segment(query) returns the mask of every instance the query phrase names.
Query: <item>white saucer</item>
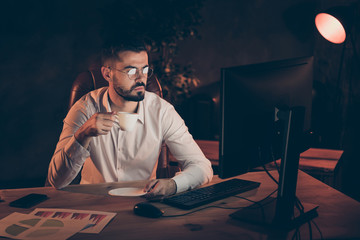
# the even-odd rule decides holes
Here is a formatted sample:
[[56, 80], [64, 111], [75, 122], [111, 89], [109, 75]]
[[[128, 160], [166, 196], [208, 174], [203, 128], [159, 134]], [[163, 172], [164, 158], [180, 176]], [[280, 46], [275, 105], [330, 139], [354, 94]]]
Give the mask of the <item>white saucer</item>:
[[108, 192], [109, 195], [116, 196], [141, 196], [146, 194], [147, 193], [143, 191], [143, 188], [138, 188], [131, 187], [127, 188], [119, 188], [113, 189]]

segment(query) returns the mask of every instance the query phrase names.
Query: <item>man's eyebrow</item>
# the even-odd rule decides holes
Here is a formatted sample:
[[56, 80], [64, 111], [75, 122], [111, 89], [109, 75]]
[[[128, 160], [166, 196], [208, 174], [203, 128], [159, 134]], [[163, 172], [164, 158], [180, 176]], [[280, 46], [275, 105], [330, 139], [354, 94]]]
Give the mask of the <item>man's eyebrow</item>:
[[[123, 69], [130, 69], [137, 68], [137, 67], [129, 65], [130, 66], [127, 66]], [[149, 67], [149, 65], [146, 65], [141, 68], [144, 68]]]

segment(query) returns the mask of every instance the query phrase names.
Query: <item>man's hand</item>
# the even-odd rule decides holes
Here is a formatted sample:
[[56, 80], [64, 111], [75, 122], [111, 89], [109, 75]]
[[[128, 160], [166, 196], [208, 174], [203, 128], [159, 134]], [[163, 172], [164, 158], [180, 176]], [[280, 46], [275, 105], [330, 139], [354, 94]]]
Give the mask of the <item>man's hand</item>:
[[112, 127], [116, 119], [116, 113], [114, 112], [108, 112], [104, 113], [96, 113], [89, 118], [75, 133], [74, 136], [79, 143], [85, 148], [87, 148], [90, 142], [91, 138], [91, 137], [108, 134]]
[[175, 181], [172, 179], [157, 179], [153, 180], [150, 180], [147, 184], [144, 189], [145, 192], [147, 192], [146, 197], [163, 196], [167, 196], [172, 195], [176, 193], [177, 187]]

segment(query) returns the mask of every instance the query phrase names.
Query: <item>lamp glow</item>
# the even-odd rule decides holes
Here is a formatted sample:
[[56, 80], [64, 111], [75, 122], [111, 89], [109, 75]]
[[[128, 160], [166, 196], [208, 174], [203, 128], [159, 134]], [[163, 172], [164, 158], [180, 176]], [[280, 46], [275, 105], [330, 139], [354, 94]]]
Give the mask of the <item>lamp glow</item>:
[[338, 19], [331, 15], [326, 13], [321, 13], [316, 16], [315, 21], [316, 28], [317, 28], [319, 32], [324, 38], [333, 43], [339, 44], [344, 42], [346, 38], [346, 32], [343, 25], [342, 24]]

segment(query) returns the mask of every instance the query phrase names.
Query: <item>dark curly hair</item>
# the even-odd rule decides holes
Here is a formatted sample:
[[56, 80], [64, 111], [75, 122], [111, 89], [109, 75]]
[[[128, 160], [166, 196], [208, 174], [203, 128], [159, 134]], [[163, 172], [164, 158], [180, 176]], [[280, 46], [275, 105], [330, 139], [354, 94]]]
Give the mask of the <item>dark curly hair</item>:
[[123, 37], [121, 38], [113, 39], [105, 43], [101, 52], [101, 64], [104, 65], [106, 61], [110, 61], [108, 60], [114, 61], [119, 60], [118, 54], [121, 52], [125, 51], [129, 51], [138, 52], [147, 51], [147, 49], [144, 40], [140, 37]]

